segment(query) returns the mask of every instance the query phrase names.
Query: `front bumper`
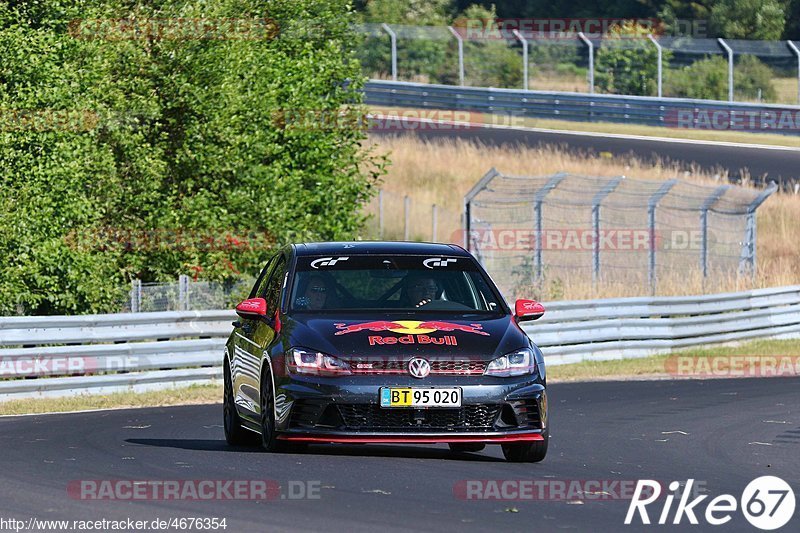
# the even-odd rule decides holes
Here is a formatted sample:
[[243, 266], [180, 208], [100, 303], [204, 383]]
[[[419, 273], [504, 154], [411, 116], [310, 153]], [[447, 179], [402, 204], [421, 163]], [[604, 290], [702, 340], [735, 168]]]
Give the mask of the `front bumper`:
[[[544, 384], [536, 375], [516, 378], [466, 377], [440, 377], [421, 380], [400, 377], [360, 376], [353, 378], [311, 378], [287, 376], [276, 385], [276, 428], [281, 440], [326, 443], [499, 443], [543, 440], [547, 429], [547, 398]], [[462, 408], [380, 408], [378, 390], [382, 387], [462, 387]]]

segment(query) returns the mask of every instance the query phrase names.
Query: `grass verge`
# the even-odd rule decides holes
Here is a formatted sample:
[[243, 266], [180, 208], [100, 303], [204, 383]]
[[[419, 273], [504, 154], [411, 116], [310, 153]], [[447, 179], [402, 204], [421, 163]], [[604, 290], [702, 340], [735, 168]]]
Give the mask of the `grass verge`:
[[590, 361], [573, 364], [547, 367], [547, 381], [557, 382], [623, 379], [633, 379], [642, 377], [663, 378], [692, 378], [692, 375], [675, 375], [668, 364], [669, 358], [680, 357], [704, 358], [742, 356], [775, 356], [800, 357], [800, 339], [789, 340], [761, 340], [742, 343], [734, 345], [676, 351], [670, 354], [641, 358], [635, 358], [610, 361]]
[[59, 398], [42, 398], [13, 400], [5, 402], [0, 402], [0, 415], [38, 414], [99, 409], [113, 409], [219, 403], [222, 397], [222, 386], [213, 384], [207, 385], [193, 385], [188, 387], [139, 393], [133, 392], [125, 392], [106, 395], [82, 395]]

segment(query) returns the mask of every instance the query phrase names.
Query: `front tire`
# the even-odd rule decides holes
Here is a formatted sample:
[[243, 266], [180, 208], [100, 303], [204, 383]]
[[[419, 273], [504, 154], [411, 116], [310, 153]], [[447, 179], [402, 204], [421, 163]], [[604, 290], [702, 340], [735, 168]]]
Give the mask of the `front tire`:
[[228, 444], [235, 446], [253, 444], [254, 440], [254, 435], [243, 427], [242, 422], [235, 404], [230, 367], [226, 356], [224, 364], [223, 391], [223, 423], [225, 437]]
[[507, 461], [514, 462], [540, 462], [546, 457], [549, 439], [549, 432], [545, 430], [542, 434], [545, 440], [540, 441], [503, 444], [502, 447], [503, 453]]
[[272, 387], [272, 378], [269, 370], [266, 368], [262, 374], [260, 387], [261, 431], [261, 445], [264, 450], [268, 452], [276, 452], [283, 451], [285, 448], [285, 444], [277, 439], [277, 433], [275, 430], [274, 401]]

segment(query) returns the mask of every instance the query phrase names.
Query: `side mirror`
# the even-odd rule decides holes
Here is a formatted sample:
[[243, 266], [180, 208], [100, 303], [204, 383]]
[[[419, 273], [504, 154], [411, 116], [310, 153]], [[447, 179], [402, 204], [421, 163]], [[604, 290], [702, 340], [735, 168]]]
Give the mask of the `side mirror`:
[[543, 305], [535, 300], [520, 299], [516, 301], [515, 308], [515, 314], [517, 322], [536, 320], [542, 317], [545, 313], [545, 309]]
[[267, 313], [267, 304], [265, 298], [253, 298], [242, 301], [236, 308], [236, 311], [239, 316], [246, 319], [256, 319], [265, 317]]

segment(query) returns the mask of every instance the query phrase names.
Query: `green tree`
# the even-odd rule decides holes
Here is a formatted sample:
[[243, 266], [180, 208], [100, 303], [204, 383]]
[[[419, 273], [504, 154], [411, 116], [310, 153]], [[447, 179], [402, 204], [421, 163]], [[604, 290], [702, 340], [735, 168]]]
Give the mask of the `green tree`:
[[[711, 56], [703, 59], [672, 73], [666, 80], [668, 93], [672, 96], [700, 99], [726, 100], [728, 96], [728, 63], [726, 58], [722, 56]], [[755, 57], [748, 55], [742, 55], [737, 61], [734, 68], [734, 94], [737, 99], [755, 100], [761, 90], [761, 99], [773, 102], [776, 98], [776, 92], [772, 84], [773, 75], [770, 69]]]
[[711, 7], [710, 18], [710, 23], [713, 30], [721, 37], [733, 39], [768, 40], [777, 40], [781, 38], [786, 23], [785, 14], [786, 4], [778, 0], [720, 0]]
[[[620, 26], [614, 27], [597, 52], [596, 83], [602, 91], [610, 93], [648, 96], [657, 94], [658, 53], [656, 48], [646, 37], [652, 30], [632, 22], [627, 22]], [[672, 55], [669, 50], [663, 50], [662, 61], [665, 69]]]

